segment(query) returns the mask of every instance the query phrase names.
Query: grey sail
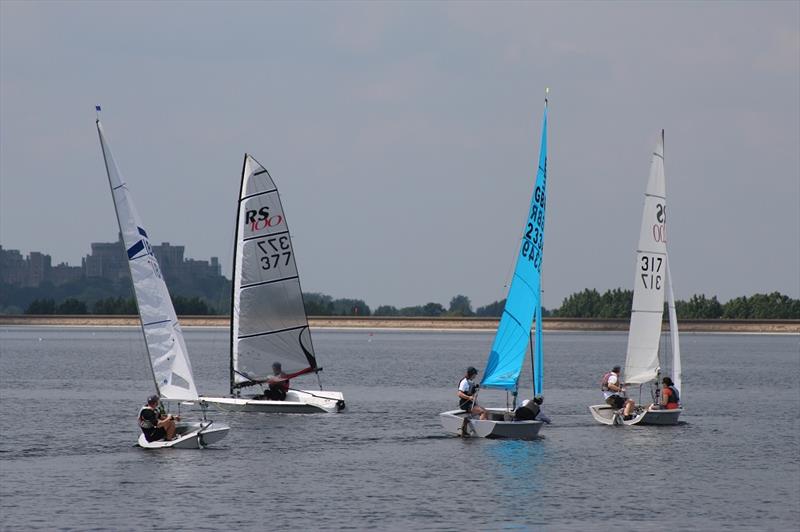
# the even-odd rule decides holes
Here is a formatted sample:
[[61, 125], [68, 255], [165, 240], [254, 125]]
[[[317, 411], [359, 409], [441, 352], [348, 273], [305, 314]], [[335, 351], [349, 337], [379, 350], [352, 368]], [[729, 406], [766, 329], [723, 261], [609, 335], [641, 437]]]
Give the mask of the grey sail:
[[317, 366], [310, 334], [290, 235], [277, 188], [267, 170], [253, 158], [246, 154], [244, 160], [238, 206], [237, 225], [234, 254], [231, 343], [231, 389], [264, 381], [272, 372], [272, 364], [279, 361], [284, 372], [291, 377], [316, 370]]

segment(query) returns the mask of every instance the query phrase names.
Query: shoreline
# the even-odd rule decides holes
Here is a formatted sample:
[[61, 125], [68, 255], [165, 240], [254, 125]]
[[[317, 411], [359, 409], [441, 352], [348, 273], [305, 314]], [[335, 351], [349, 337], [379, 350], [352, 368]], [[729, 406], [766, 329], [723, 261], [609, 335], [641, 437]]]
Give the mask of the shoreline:
[[[495, 331], [499, 322], [498, 318], [367, 317], [340, 316], [313, 316], [308, 318], [310, 327], [316, 329], [363, 329], [437, 331]], [[744, 333], [765, 334], [800, 334], [800, 320], [683, 320], [679, 322], [680, 332]], [[15, 326], [71, 326], [94, 327], [139, 326], [138, 316], [128, 315], [0, 315], [0, 327]], [[551, 318], [543, 318], [543, 331], [565, 331], [580, 332], [613, 331], [628, 332], [629, 319]], [[226, 316], [179, 316], [180, 324], [185, 327], [230, 327], [230, 318]], [[668, 323], [664, 321], [663, 330], [668, 330]]]

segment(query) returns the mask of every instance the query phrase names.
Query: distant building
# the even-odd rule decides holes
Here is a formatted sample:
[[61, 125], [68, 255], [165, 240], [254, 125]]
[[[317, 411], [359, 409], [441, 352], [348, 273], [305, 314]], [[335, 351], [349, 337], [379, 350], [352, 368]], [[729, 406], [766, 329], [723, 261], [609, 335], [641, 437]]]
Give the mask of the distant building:
[[0, 245], [0, 282], [16, 286], [27, 286], [26, 281], [27, 264], [21, 253], [17, 250], [4, 250]]
[[121, 279], [126, 279], [130, 277], [125, 247], [120, 234], [119, 241], [111, 243], [91, 243], [91, 254], [87, 255], [82, 262], [84, 269], [84, 273], [87, 278], [103, 278], [115, 281]]
[[[26, 258], [17, 250], [5, 250], [0, 245], [0, 282], [20, 287], [38, 287], [44, 282], [60, 285], [86, 278], [102, 278], [114, 281], [125, 280], [130, 278], [125, 247], [120, 234], [118, 241], [109, 243], [91, 243], [91, 253], [83, 257], [81, 266], [71, 266], [62, 262], [53, 268], [51, 256], [38, 251], [32, 251]], [[167, 277], [179, 277], [184, 280], [188, 281], [221, 276], [221, 268], [217, 257], [211, 257], [210, 261], [188, 259], [184, 258], [185, 246], [163, 243], [152, 247], [163, 273]]]

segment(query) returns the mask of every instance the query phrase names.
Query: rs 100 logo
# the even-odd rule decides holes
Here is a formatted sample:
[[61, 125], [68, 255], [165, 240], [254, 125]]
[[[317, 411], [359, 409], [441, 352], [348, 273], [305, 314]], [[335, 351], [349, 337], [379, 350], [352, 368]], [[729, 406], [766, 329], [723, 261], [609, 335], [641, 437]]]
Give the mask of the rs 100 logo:
[[284, 222], [282, 215], [278, 214], [270, 216], [269, 210], [269, 206], [264, 206], [257, 210], [250, 210], [246, 211], [245, 220], [245, 227], [249, 226], [251, 231], [256, 231], [261, 230], [279, 225]]
[[667, 238], [665, 222], [666, 214], [666, 209], [664, 204], [660, 203], [656, 205], [656, 217], [657, 223], [652, 226], [652, 233], [653, 239], [657, 242], [667, 243]]

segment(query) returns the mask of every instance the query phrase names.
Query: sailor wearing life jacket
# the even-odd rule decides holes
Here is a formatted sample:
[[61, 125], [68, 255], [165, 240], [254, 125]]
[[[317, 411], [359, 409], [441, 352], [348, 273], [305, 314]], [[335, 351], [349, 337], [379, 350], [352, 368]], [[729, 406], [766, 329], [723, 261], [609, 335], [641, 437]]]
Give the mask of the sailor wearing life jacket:
[[670, 409], [676, 409], [680, 408], [680, 399], [678, 391], [670, 377], [664, 377], [662, 380], [663, 387], [661, 392], [660, 403], [661, 408]]
[[174, 439], [176, 428], [175, 422], [180, 420], [180, 416], [175, 416], [163, 414], [159, 409], [159, 395], [151, 395], [147, 400], [147, 404], [141, 408], [138, 419], [139, 425], [148, 442], [157, 441], [163, 439], [170, 440]]
[[457, 394], [459, 398], [459, 408], [470, 414], [479, 415], [481, 419], [487, 419], [486, 411], [475, 403], [475, 395], [479, 386], [473, 380], [479, 371], [475, 368], [471, 366], [468, 367], [464, 378], [459, 383]]
[[625, 390], [624, 385], [621, 380], [619, 375], [621, 371], [621, 366], [614, 366], [611, 371], [605, 374], [601, 383], [601, 390], [603, 391], [605, 402], [609, 405], [618, 410], [624, 407], [623, 416], [627, 419], [632, 418], [632, 413], [635, 403], [631, 400], [626, 400], [624, 396]]
[[539, 396], [522, 402], [521, 406], [515, 409], [514, 414], [516, 420], [537, 420], [548, 424], [551, 423], [551, 419], [542, 412], [541, 407], [543, 402], [543, 398]]

